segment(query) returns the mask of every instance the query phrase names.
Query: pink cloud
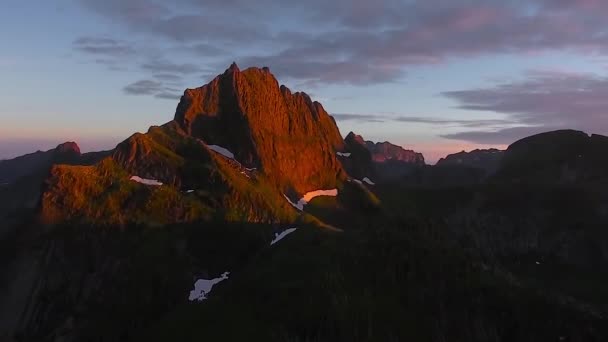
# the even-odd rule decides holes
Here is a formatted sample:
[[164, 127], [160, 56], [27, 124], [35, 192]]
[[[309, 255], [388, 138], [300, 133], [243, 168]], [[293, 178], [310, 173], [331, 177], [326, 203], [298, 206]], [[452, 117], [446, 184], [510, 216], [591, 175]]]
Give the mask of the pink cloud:
[[490, 24], [496, 20], [503, 12], [495, 8], [467, 8], [454, 14], [447, 26], [451, 28], [463, 31], [468, 31], [475, 30]]

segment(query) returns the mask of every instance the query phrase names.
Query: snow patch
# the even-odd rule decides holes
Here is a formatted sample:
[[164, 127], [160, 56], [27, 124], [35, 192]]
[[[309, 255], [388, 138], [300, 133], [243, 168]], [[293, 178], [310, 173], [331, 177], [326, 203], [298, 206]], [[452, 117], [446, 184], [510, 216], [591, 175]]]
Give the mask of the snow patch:
[[275, 237], [270, 244], [271, 246], [278, 242], [284, 238], [288, 235], [292, 233], [298, 229], [296, 228], [290, 228], [280, 233], [275, 233]]
[[334, 197], [338, 195], [338, 189], [333, 189], [329, 190], [318, 190], [306, 193], [297, 203], [292, 202], [285, 194], [284, 196], [290, 204], [299, 210], [303, 211], [305, 205], [307, 205], [310, 201], [316, 197], [327, 196]]
[[147, 179], [141, 178], [137, 176], [133, 176], [129, 179], [131, 180], [145, 185], [154, 186], [159, 186], [163, 185], [163, 183], [156, 180], [151, 179]]
[[313, 198], [323, 196], [327, 196], [334, 197], [338, 195], [338, 190], [336, 189], [333, 189], [329, 190], [318, 190], [306, 193], [302, 199], [303, 200], [307, 203], [311, 201]]
[[337, 152], [337, 155], [343, 157], [350, 157], [351, 155], [351, 153], [349, 153]]
[[301, 202], [296, 203], [292, 202], [287, 195], [284, 194], [284, 196], [289, 203], [291, 205], [302, 212], [304, 204], [300, 203]]
[[371, 181], [368, 177], [366, 177], [363, 179], [363, 183], [364, 182], [370, 185], [375, 185], [375, 183]]
[[195, 282], [194, 286], [194, 290], [190, 291], [189, 300], [192, 301], [202, 301], [206, 300], [208, 295], [211, 291], [214, 285], [228, 279], [229, 273], [231, 272], [225, 272], [218, 278], [208, 280], [204, 279], [199, 279]]
[[218, 153], [227, 158], [232, 159], [234, 160], [235, 158], [234, 154], [227, 149], [217, 145], [207, 145], [208, 148], [217, 153]]
[[232, 162], [233, 166], [236, 164], [241, 172], [239, 172], [248, 178], [251, 178], [250, 173], [253, 173], [258, 169], [254, 168], [248, 168], [241, 164], [235, 157], [234, 153], [223, 147], [218, 145], [207, 145], [203, 140], [197, 139], [199, 143], [204, 145], [211, 150], [219, 154], [228, 159]]
[[192, 193], [196, 190], [188, 190], [184, 192], [186, 193], [190, 194], [188, 193]]
[[375, 185], [375, 183], [371, 181], [368, 177], [366, 177], [362, 180], [354, 179], [349, 179], [350, 182], [354, 182], [360, 185], [364, 185], [362, 184], [365, 183], [369, 185]]

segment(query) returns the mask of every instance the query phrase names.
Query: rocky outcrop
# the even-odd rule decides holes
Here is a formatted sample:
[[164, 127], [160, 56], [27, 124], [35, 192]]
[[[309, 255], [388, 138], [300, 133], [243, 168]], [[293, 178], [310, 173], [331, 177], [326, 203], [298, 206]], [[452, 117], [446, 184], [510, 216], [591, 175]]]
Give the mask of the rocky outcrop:
[[423, 155], [412, 150], [406, 150], [401, 147], [388, 142], [374, 143], [370, 141], [366, 141], [366, 146], [371, 152], [373, 161], [377, 163], [381, 163], [389, 161], [397, 161], [420, 166], [425, 165], [425, 161]]
[[339, 159], [350, 176], [360, 180], [366, 177], [375, 177], [375, 169], [373, 164], [371, 152], [367, 148], [364, 140], [360, 135], [350, 132], [345, 139], [345, 149], [344, 154], [339, 155]]
[[66, 154], [81, 155], [80, 147], [74, 142], [66, 142], [59, 145], [55, 148], [55, 152], [58, 154]]
[[222, 146], [233, 152], [237, 160], [249, 167], [256, 167], [282, 190], [300, 193], [318, 189], [335, 187], [339, 179], [344, 178], [344, 174], [340, 164], [336, 159], [335, 152], [343, 149], [343, 142], [339, 131], [333, 118], [329, 116], [320, 103], [314, 102], [304, 93], [293, 93], [286, 87], [279, 84], [268, 68], [252, 68], [242, 71], [235, 64], [204, 87], [186, 90], [176, 110], [175, 120], [186, 133], [207, 143]]
[[355, 178], [372, 177], [377, 180], [398, 180], [409, 174], [415, 169], [419, 168], [425, 165], [424, 158], [422, 154], [410, 150], [406, 150], [401, 147], [388, 142], [378, 143], [367, 141], [361, 136], [351, 132], [345, 138], [346, 151], [352, 155], [346, 158], [340, 158], [343, 164], [350, 175]]

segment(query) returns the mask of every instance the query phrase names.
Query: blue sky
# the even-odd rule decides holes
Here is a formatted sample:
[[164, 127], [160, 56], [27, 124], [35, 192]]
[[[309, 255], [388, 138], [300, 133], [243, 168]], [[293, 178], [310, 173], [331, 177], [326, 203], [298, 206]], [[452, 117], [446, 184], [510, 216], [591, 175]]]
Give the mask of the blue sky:
[[306, 91], [336, 117], [343, 136], [352, 130], [373, 141], [389, 141], [424, 153], [430, 163], [449, 153], [481, 147], [502, 147], [524, 136], [552, 129], [573, 128], [601, 134], [608, 134], [608, 120], [604, 120], [608, 97], [606, 70], [608, 34], [604, 25], [608, 4], [598, 0], [515, 0], [511, 1], [383, 0], [375, 2], [359, 0], [311, 1], [289, 4], [283, 1], [204, 0], [58, 0], [54, 1], [4, 0], [0, 12], [0, 120], [0, 158], [7, 158], [39, 149], [48, 149], [66, 140], [76, 140], [84, 151], [111, 148], [133, 133], [171, 120], [182, 90], [203, 85], [236, 61], [242, 69], [251, 66], [269, 66], [280, 82], [295, 90]]

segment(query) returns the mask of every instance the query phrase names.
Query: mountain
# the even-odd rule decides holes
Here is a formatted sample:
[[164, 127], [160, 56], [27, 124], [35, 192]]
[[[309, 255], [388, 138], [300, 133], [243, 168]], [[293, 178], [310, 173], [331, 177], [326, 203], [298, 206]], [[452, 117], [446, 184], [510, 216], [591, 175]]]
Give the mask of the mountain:
[[19, 157], [0, 163], [0, 176], [4, 183], [0, 187], [0, 227], [0, 235], [10, 231], [11, 227], [23, 217], [32, 215], [30, 211], [36, 209], [39, 204], [45, 181], [49, 176], [53, 165], [63, 164], [76, 165], [90, 165], [95, 163], [111, 153], [109, 152], [94, 152], [81, 154], [79, 146], [74, 142], [67, 142], [59, 145], [54, 149], [43, 152], [38, 152]]
[[355, 177], [371, 177], [380, 181], [393, 180], [399, 179], [425, 164], [423, 154], [410, 150], [406, 150], [401, 147], [388, 142], [378, 143], [364, 140], [364, 138], [351, 131], [345, 138], [346, 150], [353, 155], [346, 158], [340, 158], [346, 166], [347, 171]]
[[0, 183], [5, 185], [13, 182], [19, 178], [32, 173], [41, 168], [48, 167], [53, 163], [64, 162], [77, 159], [81, 156], [80, 150], [77, 144], [73, 142], [66, 142], [53, 149], [44, 152], [40, 151], [15, 158], [9, 160], [5, 160], [0, 163]]
[[406, 150], [399, 146], [392, 144], [389, 142], [375, 143], [370, 141], [366, 141], [365, 144], [368, 149], [371, 152], [373, 161], [377, 163], [382, 163], [392, 161], [397, 161], [414, 165], [425, 165], [423, 154], [410, 150]]
[[257, 168], [282, 190], [302, 193], [323, 188], [334, 188], [339, 180], [343, 180], [345, 175], [334, 153], [343, 148], [343, 142], [335, 121], [329, 116], [320, 103], [312, 101], [308, 95], [300, 92], [292, 93], [286, 86], [281, 86], [268, 69], [251, 68], [241, 72], [234, 63], [227, 71], [203, 87], [186, 91], [177, 108], [175, 120], [188, 135], [202, 140], [206, 143], [220, 145], [232, 151], [240, 162], [247, 166]]
[[[310, 191], [338, 188], [347, 179], [346, 174], [336, 156], [337, 151], [343, 150], [344, 144], [335, 122], [318, 102], [314, 102], [305, 93], [292, 93], [286, 86], [281, 86], [267, 68], [252, 68], [242, 71], [234, 64], [207, 85], [198, 88], [186, 90], [177, 107], [174, 119], [165, 125], [153, 127], [145, 134], [136, 134], [118, 145], [111, 156], [100, 163], [87, 167], [60, 166], [53, 168], [42, 202], [42, 217], [47, 222], [81, 221], [109, 224], [147, 223], [155, 225], [215, 218], [228, 221], [261, 222], [289, 222], [294, 220], [294, 211], [284, 196], [294, 202]], [[162, 186], [141, 185], [131, 180], [134, 176], [149, 182], [162, 183]]]
[[366, 177], [371, 178], [375, 178], [375, 168], [372, 159], [372, 155], [368, 148], [366, 147], [365, 142], [361, 136], [351, 132], [344, 138], [345, 150], [339, 154], [339, 158], [348, 174], [355, 178], [360, 180]]
[[608, 161], [605, 156], [605, 152], [608, 148], [608, 137], [597, 135], [589, 135], [583, 132], [572, 130], [560, 130], [535, 135], [518, 141], [510, 145], [506, 151], [502, 162], [495, 178], [496, 181], [532, 183], [552, 183], [569, 184], [605, 181], [608, 170]]
[[455, 154], [451, 154], [439, 160], [436, 165], [441, 166], [445, 166], [449, 165], [456, 166], [462, 166], [480, 169], [484, 170], [489, 175], [494, 173], [499, 167], [505, 152], [497, 149], [478, 149], [468, 152], [463, 151]]

